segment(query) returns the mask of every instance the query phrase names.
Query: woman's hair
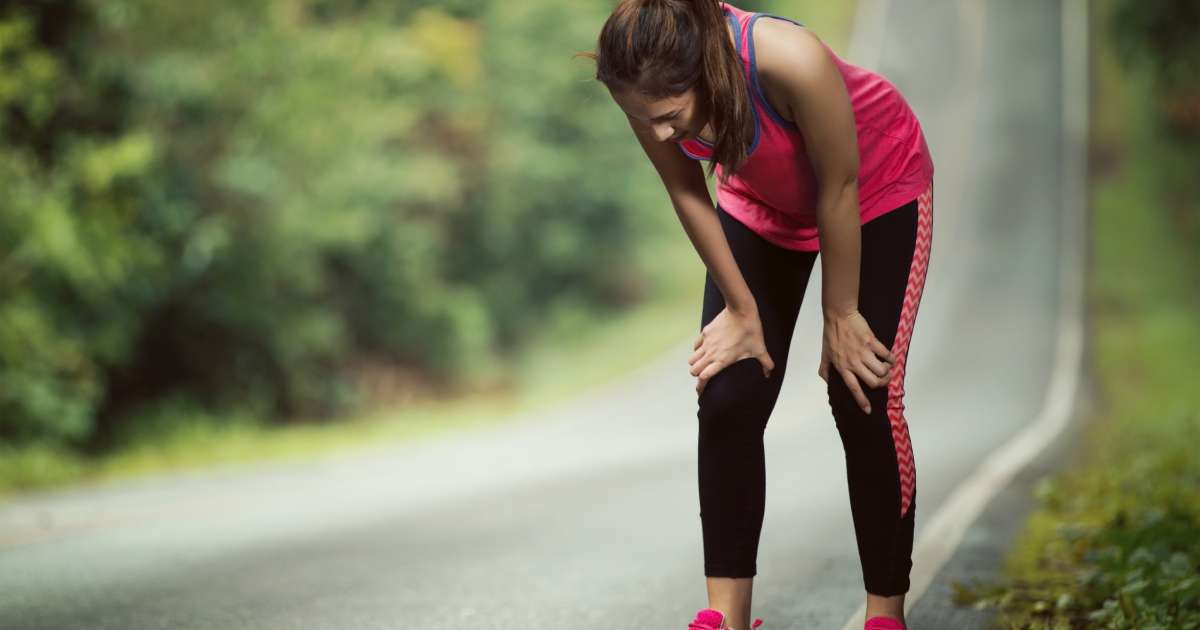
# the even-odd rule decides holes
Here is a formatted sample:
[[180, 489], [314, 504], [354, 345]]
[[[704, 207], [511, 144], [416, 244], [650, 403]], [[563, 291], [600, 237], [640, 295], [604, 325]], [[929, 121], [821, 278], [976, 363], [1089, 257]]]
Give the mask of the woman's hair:
[[749, 101], [743, 64], [726, 33], [724, 13], [717, 0], [621, 0], [601, 29], [596, 52], [582, 54], [597, 61], [596, 79], [613, 91], [635, 90], [649, 98], [675, 97], [694, 87], [698, 104], [707, 103], [710, 123], [716, 135], [713, 158], [708, 168], [708, 176], [712, 175], [718, 163], [722, 166], [722, 179], [727, 178], [745, 160], [754, 132], [754, 114]]

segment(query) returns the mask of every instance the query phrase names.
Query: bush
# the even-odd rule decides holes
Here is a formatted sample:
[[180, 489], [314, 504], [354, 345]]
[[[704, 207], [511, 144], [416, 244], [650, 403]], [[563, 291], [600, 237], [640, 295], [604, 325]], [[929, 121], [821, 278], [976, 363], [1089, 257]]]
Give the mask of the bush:
[[657, 179], [629, 138], [624, 119], [573, 51], [591, 47], [609, 2], [409, 2], [341, 0], [175, 3], [146, 0], [74, 0], [53, 2], [0, 2], [0, 274], [0, 438], [14, 445], [39, 441], [97, 448], [111, 447], [144, 404], [166, 396], [195, 401], [214, 413], [231, 406], [260, 408], [267, 420], [334, 417], [370, 402], [361, 367], [387, 365], [433, 394], [507, 378], [503, 358], [519, 351], [559, 303], [586, 304], [599, 312], [640, 301], [645, 289], [629, 252], [645, 234], [673, 228], [673, 213], [647, 210]]

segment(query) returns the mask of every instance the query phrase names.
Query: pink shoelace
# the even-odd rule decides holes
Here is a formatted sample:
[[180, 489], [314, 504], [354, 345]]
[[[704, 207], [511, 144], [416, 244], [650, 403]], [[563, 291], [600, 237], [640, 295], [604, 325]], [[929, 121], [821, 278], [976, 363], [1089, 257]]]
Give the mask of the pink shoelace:
[[[723, 630], [724, 615], [720, 610], [706, 608], [699, 611], [694, 619], [688, 626], [688, 630]], [[763, 622], [761, 618], [756, 618], [751, 625], [751, 629], [758, 628]]]

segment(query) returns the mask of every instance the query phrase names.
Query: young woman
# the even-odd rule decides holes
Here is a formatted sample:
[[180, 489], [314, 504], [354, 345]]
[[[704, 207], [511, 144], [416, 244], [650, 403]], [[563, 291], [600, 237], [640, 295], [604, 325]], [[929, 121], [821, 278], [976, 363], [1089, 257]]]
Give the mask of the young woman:
[[[707, 268], [700, 333], [689, 362], [698, 382], [698, 478], [704, 561], [709, 607], [698, 612], [689, 629], [750, 628], [750, 604], [764, 505], [765, 473], [763, 433], [781, 387], [794, 326], [816, 256], [822, 255], [823, 350], [817, 373], [827, 382], [828, 400], [845, 450], [850, 501], [867, 601], [865, 629], [904, 629], [904, 596], [909, 588], [916, 494], [914, 457], [904, 413], [904, 370], [931, 248], [933, 165], [919, 122], [898, 90], [881, 75], [845, 62], [800, 23], [780, 16], [749, 12], [717, 0], [622, 0], [603, 26], [595, 53], [596, 78], [607, 87], [660, 176], [684, 229]], [[709, 161], [708, 176], [718, 175], [716, 208], [708, 194], [706, 175], [696, 160]]]

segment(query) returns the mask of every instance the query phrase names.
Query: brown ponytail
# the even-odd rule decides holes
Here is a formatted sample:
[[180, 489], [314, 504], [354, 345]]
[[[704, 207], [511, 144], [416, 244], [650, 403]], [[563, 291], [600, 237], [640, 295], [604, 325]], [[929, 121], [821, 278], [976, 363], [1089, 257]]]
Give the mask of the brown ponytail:
[[708, 168], [708, 176], [712, 176], [718, 163], [722, 166], [722, 181], [735, 171], [745, 159], [755, 130], [754, 114], [748, 96], [744, 65], [727, 34], [725, 15], [717, 0], [621, 0], [601, 29], [595, 53], [581, 53], [597, 62], [596, 79], [613, 91], [632, 89], [650, 98], [675, 97], [694, 87], [697, 99], [708, 104], [709, 122], [716, 136], [713, 159]]

